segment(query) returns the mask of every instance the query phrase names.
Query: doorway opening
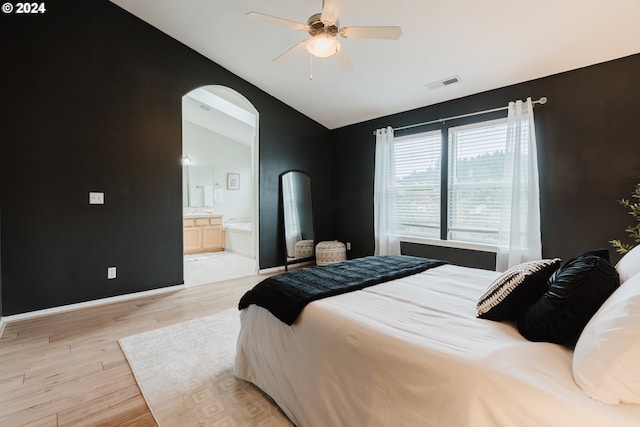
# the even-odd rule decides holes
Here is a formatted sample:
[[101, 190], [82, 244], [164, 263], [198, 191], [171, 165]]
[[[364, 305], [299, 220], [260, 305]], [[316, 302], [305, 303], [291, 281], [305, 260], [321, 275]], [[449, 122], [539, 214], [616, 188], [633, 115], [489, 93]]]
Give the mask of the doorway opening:
[[194, 89], [182, 97], [183, 179], [183, 233], [184, 277], [185, 285], [192, 286], [257, 274], [259, 266], [258, 145], [258, 112], [246, 98], [234, 90], [223, 86], [209, 85]]

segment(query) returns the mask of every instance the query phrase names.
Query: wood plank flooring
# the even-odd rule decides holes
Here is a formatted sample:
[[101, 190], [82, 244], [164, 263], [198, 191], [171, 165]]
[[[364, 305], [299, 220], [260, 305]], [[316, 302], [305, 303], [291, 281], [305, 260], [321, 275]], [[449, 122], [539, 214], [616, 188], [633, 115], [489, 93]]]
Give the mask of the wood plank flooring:
[[193, 287], [169, 293], [9, 323], [0, 338], [0, 426], [152, 426], [156, 425], [117, 341], [120, 338], [196, 318], [213, 314], [236, 306], [241, 296], [266, 276], [248, 277]]

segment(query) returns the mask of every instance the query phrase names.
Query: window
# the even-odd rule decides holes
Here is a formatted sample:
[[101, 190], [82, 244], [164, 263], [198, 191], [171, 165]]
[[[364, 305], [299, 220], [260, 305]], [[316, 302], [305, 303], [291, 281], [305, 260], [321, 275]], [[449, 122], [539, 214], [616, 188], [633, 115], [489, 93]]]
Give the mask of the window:
[[[379, 255], [395, 255], [401, 252], [399, 241], [406, 241], [496, 252], [496, 269], [501, 272], [514, 265], [527, 261], [541, 258], [540, 205], [535, 127], [533, 116], [533, 102], [528, 98], [524, 102], [520, 100], [510, 102], [506, 107], [419, 124], [416, 126], [438, 126], [439, 130], [401, 137], [396, 131], [415, 127], [407, 126], [395, 130], [390, 127], [375, 130], [376, 144], [374, 191], [374, 254]], [[469, 117], [484, 113], [485, 121], [470, 124]], [[507, 118], [502, 114], [493, 114], [507, 109]]]
[[503, 195], [506, 190], [504, 186], [504, 171], [507, 125], [506, 120], [488, 121], [465, 126], [449, 128], [448, 153], [449, 158], [448, 183], [448, 232], [447, 239], [492, 244], [497, 243], [499, 222], [506, 207]]
[[396, 208], [398, 220], [398, 230], [399, 234], [419, 237], [440, 238], [441, 180], [441, 131], [435, 131], [404, 137], [394, 138]]
[[[504, 210], [508, 208], [504, 202], [504, 172], [507, 120], [499, 119], [406, 136], [398, 137], [394, 139], [396, 205], [398, 221], [398, 234], [407, 237], [451, 240], [496, 245], [498, 237], [498, 226]], [[446, 177], [445, 183], [441, 178]]]

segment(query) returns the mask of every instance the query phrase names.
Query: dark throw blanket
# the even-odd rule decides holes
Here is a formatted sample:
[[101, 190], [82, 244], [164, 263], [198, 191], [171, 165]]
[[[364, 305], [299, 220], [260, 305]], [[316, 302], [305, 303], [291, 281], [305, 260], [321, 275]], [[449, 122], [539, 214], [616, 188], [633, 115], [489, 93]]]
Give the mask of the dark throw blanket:
[[448, 263], [444, 261], [408, 256], [369, 256], [324, 266], [320, 266], [302, 269], [273, 276], [266, 279], [259, 283], [242, 297], [239, 303], [240, 310], [254, 304], [269, 310], [273, 315], [286, 324], [292, 325], [304, 307], [312, 301], [360, 289], [381, 283], [415, 274]]

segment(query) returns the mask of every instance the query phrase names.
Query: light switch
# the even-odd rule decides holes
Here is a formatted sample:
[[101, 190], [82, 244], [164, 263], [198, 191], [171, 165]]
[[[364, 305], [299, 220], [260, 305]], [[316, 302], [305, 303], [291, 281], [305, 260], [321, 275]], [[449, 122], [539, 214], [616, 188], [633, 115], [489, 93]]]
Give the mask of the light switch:
[[89, 195], [89, 204], [104, 204], [104, 193], [102, 192], [90, 192]]
[[114, 279], [116, 278], [117, 268], [115, 267], [108, 267], [107, 276], [108, 279]]

